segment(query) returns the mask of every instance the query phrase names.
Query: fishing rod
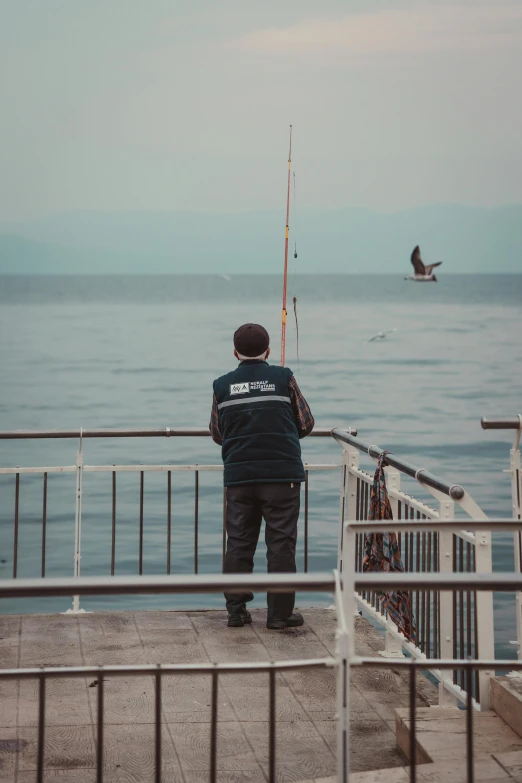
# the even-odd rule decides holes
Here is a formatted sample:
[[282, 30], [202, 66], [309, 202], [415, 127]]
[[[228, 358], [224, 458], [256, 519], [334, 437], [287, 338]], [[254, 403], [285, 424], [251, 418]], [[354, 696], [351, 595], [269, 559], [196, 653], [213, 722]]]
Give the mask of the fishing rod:
[[289, 230], [290, 194], [291, 172], [292, 127], [290, 124], [290, 138], [289, 145], [288, 168], [287, 204], [286, 211], [286, 223], [285, 242], [284, 265], [283, 297], [282, 312], [282, 327], [281, 350], [281, 366], [285, 366], [285, 351], [286, 331], [287, 311], [286, 307], [287, 303], [287, 286], [288, 264]]

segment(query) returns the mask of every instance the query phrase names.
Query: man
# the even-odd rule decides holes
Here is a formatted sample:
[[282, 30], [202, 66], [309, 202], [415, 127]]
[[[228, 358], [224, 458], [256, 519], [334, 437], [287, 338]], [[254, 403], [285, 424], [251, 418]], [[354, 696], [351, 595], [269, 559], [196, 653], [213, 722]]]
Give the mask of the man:
[[[312, 432], [315, 421], [290, 369], [267, 364], [270, 353], [268, 333], [261, 325], [248, 323], [240, 327], [234, 334], [234, 355], [240, 362], [237, 369], [215, 380], [210, 429], [213, 440], [222, 447], [226, 493], [226, 528], [228, 537], [224, 573], [251, 573], [262, 520], [265, 519], [268, 572], [296, 572], [295, 555], [300, 499], [300, 486], [305, 477], [299, 440]], [[295, 594], [280, 594], [268, 593], [267, 628], [281, 629], [303, 625], [303, 617], [294, 611]], [[229, 627], [241, 627], [252, 621], [245, 604], [253, 598], [253, 593], [225, 594]]]

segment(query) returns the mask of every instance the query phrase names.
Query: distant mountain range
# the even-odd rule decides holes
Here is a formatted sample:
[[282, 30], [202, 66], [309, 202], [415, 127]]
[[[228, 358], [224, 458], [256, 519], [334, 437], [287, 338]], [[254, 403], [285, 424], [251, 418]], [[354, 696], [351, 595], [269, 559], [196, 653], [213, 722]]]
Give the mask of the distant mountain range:
[[[255, 213], [224, 214], [169, 212], [73, 212], [13, 225], [0, 224], [0, 274], [56, 274], [215, 273], [219, 274], [278, 273], [282, 267], [284, 239], [284, 212], [266, 211]], [[439, 274], [466, 273], [522, 272], [522, 205], [493, 208], [480, 208], [457, 205], [420, 207], [396, 213], [379, 213], [357, 208], [325, 212], [301, 210], [291, 228], [291, 270], [293, 266], [293, 240], [297, 241], [297, 270], [306, 273], [378, 273], [409, 274], [411, 270], [409, 258], [413, 247], [419, 243], [425, 263], [444, 260]]]

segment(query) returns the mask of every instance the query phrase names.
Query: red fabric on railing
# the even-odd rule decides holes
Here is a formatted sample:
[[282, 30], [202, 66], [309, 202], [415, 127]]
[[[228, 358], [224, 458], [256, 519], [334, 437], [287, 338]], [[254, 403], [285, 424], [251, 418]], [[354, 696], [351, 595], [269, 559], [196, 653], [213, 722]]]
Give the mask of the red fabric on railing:
[[[382, 533], [365, 533], [365, 552], [363, 560], [363, 571], [380, 571], [384, 572], [395, 571], [403, 572], [404, 569], [396, 534], [392, 532]], [[379, 598], [382, 605], [382, 611], [389, 616], [408, 640], [415, 643], [416, 637], [415, 621], [412, 610], [410, 593], [403, 591], [380, 593]], [[387, 491], [384, 467], [386, 451], [379, 456], [370, 498], [369, 520], [393, 520], [392, 511]]]

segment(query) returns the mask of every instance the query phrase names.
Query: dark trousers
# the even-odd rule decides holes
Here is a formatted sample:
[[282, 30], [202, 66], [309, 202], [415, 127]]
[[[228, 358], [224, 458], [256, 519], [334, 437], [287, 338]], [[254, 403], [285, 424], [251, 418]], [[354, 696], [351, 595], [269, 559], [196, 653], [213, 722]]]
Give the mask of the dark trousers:
[[[267, 547], [268, 573], [296, 573], [295, 557], [297, 534], [297, 527], [300, 505], [300, 483], [260, 483], [228, 487], [226, 491], [226, 515], [227, 547], [224, 569], [224, 573], [251, 573], [253, 569], [253, 561], [259, 537], [262, 517], [265, 521], [265, 539]], [[287, 594], [268, 593], [268, 619], [286, 619], [292, 614], [295, 603], [295, 593]], [[243, 594], [225, 594], [227, 609], [230, 614], [239, 613], [253, 597], [252, 592]]]

